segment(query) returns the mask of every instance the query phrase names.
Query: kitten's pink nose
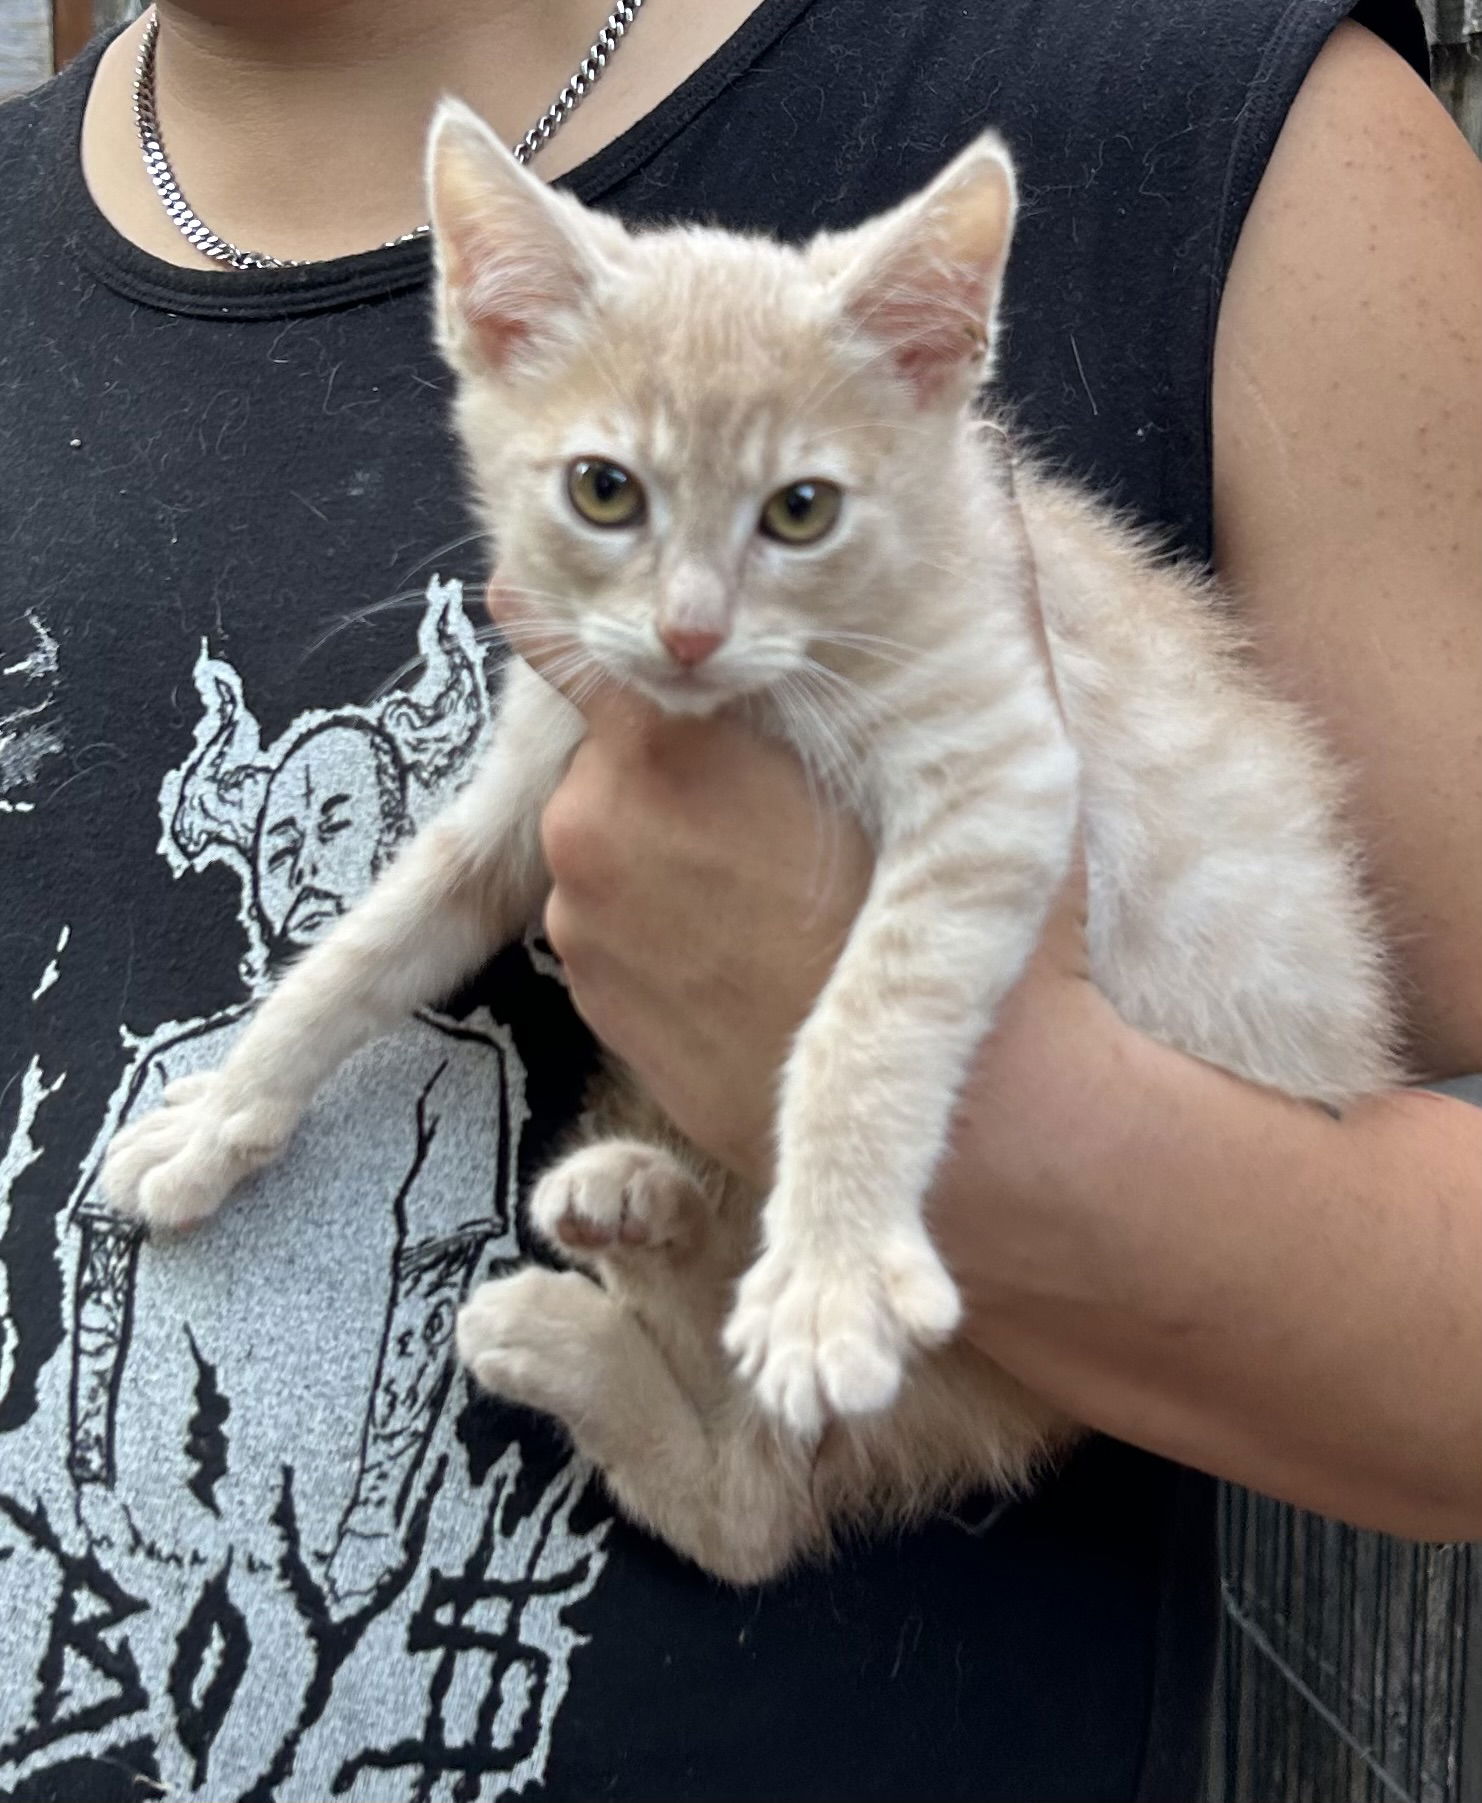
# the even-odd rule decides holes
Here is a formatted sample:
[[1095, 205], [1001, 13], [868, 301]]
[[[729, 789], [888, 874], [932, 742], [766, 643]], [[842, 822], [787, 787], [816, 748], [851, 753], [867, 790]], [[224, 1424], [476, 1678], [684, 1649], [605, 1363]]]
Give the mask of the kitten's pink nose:
[[673, 659], [682, 666], [693, 667], [702, 663], [712, 655], [724, 642], [726, 634], [722, 631], [687, 629], [667, 626], [660, 628], [659, 637]]

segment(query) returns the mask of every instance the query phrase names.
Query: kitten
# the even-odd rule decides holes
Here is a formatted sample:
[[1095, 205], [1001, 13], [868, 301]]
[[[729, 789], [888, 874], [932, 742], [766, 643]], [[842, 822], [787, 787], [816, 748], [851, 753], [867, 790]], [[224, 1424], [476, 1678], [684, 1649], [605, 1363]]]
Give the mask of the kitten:
[[[559, 1418], [629, 1514], [722, 1578], [755, 1582], [826, 1546], [841, 1523], [902, 1517], [974, 1484], [1017, 1485], [1077, 1429], [955, 1336], [960, 1299], [928, 1236], [922, 1210], [969, 1062], [1030, 955], [1083, 831], [1094, 978], [1128, 1021], [1157, 1038], [1290, 1094], [1337, 1104], [1392, 1080], [1392, 1027], [1377, 936], [1339, 830], [1337, 781], [1299, 719], [1255, 684], [1206, 584], [1159, 562], [1095, 501], [1021, 468], [1014, 496], [998, 439], [975, 418], [1016, 204], [1011, 162], [991, 136], [972, 144], [925, 192], [877, 220], [797, 249], [705, 229], [631, 232], [524, 173], [468, 110], [444, 105], [429, 159], [439, 259], [438, 318], [477, 496], [498, 545], [497, 579], [527, 598], [571, 677], [616, 677], [677, 714], [744, 705], [862, 819], [878, 852], [871, 891], [781, 1076], [775, 1185], [763, 1200], [683, 1143], [617, 1067], [598, 1084], [580, 1142], [539, 1182], [532, 1223], [574, 1270], [526, 1269], [477, 1290], [458, 1319], [459, 1355], [481, 1385]], [[576, 709], [516, 660], [487, 753], [468, 786], [265, 1003], [220, 1070], [175, 1083], [162, 1109], [117, 1135], [103, 1177], [117, 1207], [166, 1228], [204, 1218], [245, 1174], [277, 1156], [320, 1083], [360, 1044], [441, 995], [538, 916], [547, 887], [537, 821], [583, 731]]]

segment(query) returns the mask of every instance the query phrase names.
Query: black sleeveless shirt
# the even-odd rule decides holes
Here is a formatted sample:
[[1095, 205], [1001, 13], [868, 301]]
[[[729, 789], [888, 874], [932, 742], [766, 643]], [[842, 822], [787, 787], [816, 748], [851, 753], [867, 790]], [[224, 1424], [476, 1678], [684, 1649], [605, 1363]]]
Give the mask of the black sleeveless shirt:
[[[141, 1247], [97, 1199], [100, 1147], [180, 1072], [216, 1063], [277, 966], [346, 907], [457, 779], [488, 720], [480, 577], [428, 322], [424, 244], [278, 273], [183, 272], [133, 250], [99, 217], [82, 184], [76, 144], [97, 45], [57, 81], [0, 112], [0, 937], [0, 1255], [0, 1792], [18, 1797], [449, 1798], [1075, 1802], [1194, 1798], [1216, 1609], [1210, 1485], [1130, 1448], [1094, 1441], [1028, 1501], [980, 1503], [748, 1595], [725, 1591], [612, 1516], [597, 1483], [544, 1424], [475, 1397], [447, 1360], [452, 1309], [469, 1284], [525, 1256], [518, 1196], [574, 1106], [591, 1052], [538, 942], [504, 952], [471, 990], [350, 1063], [321, 1098], [287, 1159], [187, 1244]], [[703, 219], [797, 236], [857, 221], [921, 184], [982, 125], [1000, 128], [1018, 156], [1027, 203], [1008, 286], [1003, 393], [1029, 439], [1201, 559], [1210, 553], [1210, 359], [1222, 284], [1242, 221], [1290, 102], [1347, 0], [994, 0], [993, 5], [764, 0], [736, 36], [661, 107], [568, 178], [581, 198], [636, 220]], [[1359, 10], [1420, 66], [1425, 49], [1407, 5]]]

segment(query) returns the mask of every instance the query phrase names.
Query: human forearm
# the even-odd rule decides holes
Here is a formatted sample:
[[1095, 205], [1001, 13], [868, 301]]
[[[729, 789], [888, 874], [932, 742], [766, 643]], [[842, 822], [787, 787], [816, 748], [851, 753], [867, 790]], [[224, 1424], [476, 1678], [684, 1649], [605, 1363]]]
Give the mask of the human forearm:
[[[1424, 1538], [1482, 1538], [1482, 1112], [1429, 1094], [1390, 1095], [1352, 1110], [1341, 1121], [1259, 1090], [1129, 1032], [1099, 1024], [1070, 1057], [1064, 1032], [1018, 1035], [1014, 1071], [1000, 1070], [989, 1048], [966, 1106], [958, 1153], [941, 1186], [941, 1230], [970, 1302], [974, 1338], [1026, 1382], [1093, 1426], [1301, 1505], [1389, 1531]], [[1005, 1153], [1005, 1120], [1021, 1150]]]
[[[1090, 983], [1077, 896], [1069, 890], [968, 1080], [957, 1154], [937, 1183], [932, 1225], [975, 1315], [975, 1335], [1006, 1366], [1089, 1424], [1323, 1511], [1417, 1536], [1482, 1537], [1482, 1111], [1422, 1095], [1388, 1097], [1335, 1122], [1317, 1110], [1254, 1089], [1124, 1029]], [[691, 1140], [764, 1187], [770, 1178], [777, 1070], [832, 964], [869, 883], [872, 862], [862, 834], [837, 821], [830, 857], [820, 861], [817, 814], [792, 761], [732, 723], [597, 721], [547, 816], [543, 845], [556, 884], [546, 921], [584, 1015]]]

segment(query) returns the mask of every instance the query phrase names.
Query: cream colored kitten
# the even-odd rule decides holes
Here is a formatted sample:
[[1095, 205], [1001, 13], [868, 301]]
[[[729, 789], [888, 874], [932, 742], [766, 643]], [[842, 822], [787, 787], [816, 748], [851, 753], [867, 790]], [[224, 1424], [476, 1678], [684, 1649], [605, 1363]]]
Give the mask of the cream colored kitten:
[[[1011, 163], [994, 139], [976, 142], [922, 195], [881, 219], [799, 250], [700, 229], [632, 234], [522, 172], [471, 113], [449, 104], [436, 125], [431, 159], [443, 345], [461, 378], [457, 415], [504, 583], [528, 598], [567, 677], [619, 679], [679, 713], [742, 705], [863, 818], [879, 854], [871, 892], [781, 1076], [775, 1187], [759, 1199], [682, 1143], [618, 1071], [600, 1084], [582, 1142], [541, 1179], [530, 1206], [535, 1227], [578, 1272], [531, 1268], [478, 1289], [458, 1320], [459, 1354], [482, 1385], [558, 1417], [630, 1514], [719, 1575], [757, 1581], [826, 1542], [838, 1523], [918, 1511], [969, 1484], [1017, 1484], [1072, 1428], [958, 1339], [959, 1295], [930, 1242], [922, 1212], [967, 1065], [1035, 945], [1082, 823], [1088, 867], [1090, 952], [1096, 980], [1129, 1021], [1161, 1039], [1292, 1094], [1337, 1103], [1391, 1080], [1390, 1026], [1376, 936], [1338, 830], [1334, 777], [1298, 719], [1254, 684], [1200, 582], [1160, 565], [1094, 501], [1021, 471], [1016, 508], [997, 441], [973, 420], [1015, 208]], [[574, 706], [515, 662], [489, 750], [469, 786], [268, 999], [220, 1071], [176, 1083], [161, 1110], [118, 1134], [103, 1177], [118, 1207], [164, 1227], [202, 1219], [243, 1175], [277, 1155], [320, 1084], [361, 1043], [442, 994], [538, 917], [547, 887], [536, 826], [583, 729]], [[1027, 527], [1064, 718], [1056, 703], [1023, 551]]]

